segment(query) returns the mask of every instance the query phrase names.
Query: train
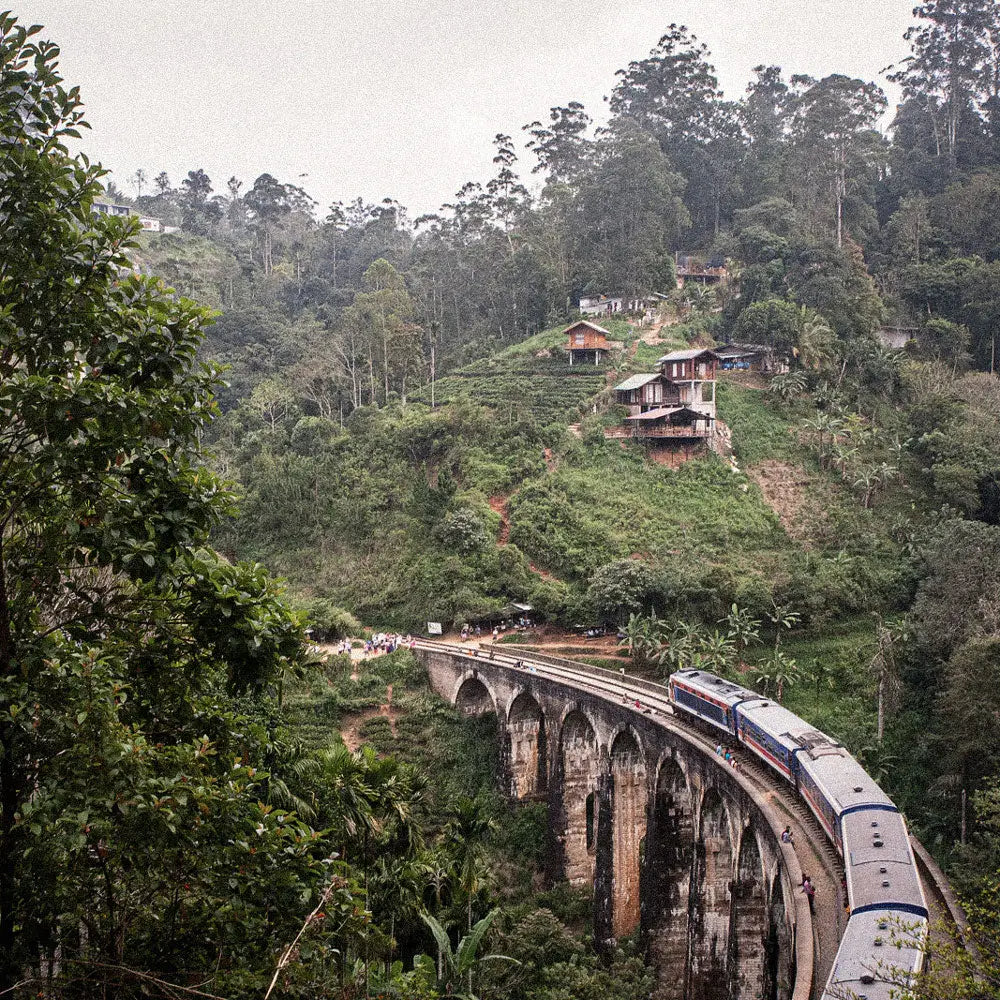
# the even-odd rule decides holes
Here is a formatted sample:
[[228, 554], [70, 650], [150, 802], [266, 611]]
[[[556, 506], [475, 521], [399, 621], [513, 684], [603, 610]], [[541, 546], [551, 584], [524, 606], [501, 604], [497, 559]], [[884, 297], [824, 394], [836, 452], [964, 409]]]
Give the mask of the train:
[[676, 709], [742, 745], [791, 785], [820, 824], [844, 863], [849, 920], [821, 998], [835, 1000], [848, 996], [866, 1000], [890, 1000], [921, 967], [928, 924], [928, 912], [905, 822], [897, 807], [844, 746], [772, 700], [735, 683], [700, 669], [683, 669], [669, 676], [670, 699]]

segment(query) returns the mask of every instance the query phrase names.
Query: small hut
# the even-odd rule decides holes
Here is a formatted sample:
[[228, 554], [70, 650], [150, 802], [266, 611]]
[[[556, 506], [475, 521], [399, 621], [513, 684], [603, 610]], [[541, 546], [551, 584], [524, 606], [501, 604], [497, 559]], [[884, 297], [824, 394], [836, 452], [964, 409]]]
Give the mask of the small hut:
[[571, 367], [574, 363], [590, 363], [592, 358], [594, 365], [598, 365], [610, 352], [607, 340], [609, 334], [607, 330], [585, 320], [581, 320], [568, 327], [564, 332], [568, 339], [566, 347]]

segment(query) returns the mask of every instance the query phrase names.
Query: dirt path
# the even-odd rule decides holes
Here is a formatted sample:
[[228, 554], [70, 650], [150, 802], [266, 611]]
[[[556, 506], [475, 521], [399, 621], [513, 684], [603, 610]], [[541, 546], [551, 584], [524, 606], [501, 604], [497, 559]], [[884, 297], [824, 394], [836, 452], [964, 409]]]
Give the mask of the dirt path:
[[800, 468], [778, 460], [767, 460], [745, 471], [759, 486], [767, 503], [775, 512], [789, 536], [799, 541], [808, 542], [810, 535], [804, 515], [809, 512], [807, 508], [809, 500], [805, 488], [813, 481], [813, 477]]
[[[353, 752], [357, 751], [365, 742], [361, 735], [361, 731], [367, 721], [381, 716], [388, 719], [392, 735], [396, 736], [396, 724], [400, 715], [400, 711], [392, 706], [393, 684], [388, 684], [386, 690], [386, 701], [376, 709], [372, 709], [347, 717], [343, 722], [341, 728], [341, 736], [345, 745]], [[352, 679], [356, 679], [356, 675], [352, 675]]]
[[508, 504], [509, 498], [502, 495], [497, 495], [489, 498], [489, 506], [500, 518], [500, 527], [497, 540], [497, 546], [503, 546], [508, 543], [510, 530]]

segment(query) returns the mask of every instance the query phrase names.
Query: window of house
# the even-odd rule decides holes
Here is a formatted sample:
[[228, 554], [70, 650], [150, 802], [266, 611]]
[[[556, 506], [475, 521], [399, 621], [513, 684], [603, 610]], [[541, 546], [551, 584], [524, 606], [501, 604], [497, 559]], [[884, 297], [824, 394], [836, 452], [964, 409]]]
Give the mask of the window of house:
[[575, 343], [579, 345], [584, 344], [585, 338], [584, 333], [580, 332], [575, 334]]
[[660, 403], [662, 399], [662, 388], [661, 384], [657, 382], [652, 384], [651, 388], [652, 392], [652, 402], [656, 403]]
[[678, 365], [675, 361], [672, 365], [672, 377], [676, 378], [678, 374]]

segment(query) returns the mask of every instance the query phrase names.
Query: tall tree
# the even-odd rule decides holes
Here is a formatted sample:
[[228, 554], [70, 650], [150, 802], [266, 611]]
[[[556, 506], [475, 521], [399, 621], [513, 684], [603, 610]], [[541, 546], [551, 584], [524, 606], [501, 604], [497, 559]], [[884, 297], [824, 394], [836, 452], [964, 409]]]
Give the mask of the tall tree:
[[931, 127], [936, 155], [946, 157], [952, 167], [962, 159], [961, 147], [968, 137], [965, 133], [971, 117], [973, 122], [980, 105], [995, 93], [996, 72], [995, 41], [1000, 30], [1000, 13], [994, 0], [929, 0], [913, 9], [917, 21], [904, 36], [910, 42], [912, 54], [889, 79], [902, 85], [904, 98], [921, 107]]
[[[310, 837], [293, 818], [262, 813], [264, 762], [271, 753], [229, 694], [264, 691], [282, 669], [300, 657], [302, 633], [260, 568], [227, 565], [204, 548], [208, 530], [231, 505], [215, 478], [201, 466], [200, 435], [213, 414], [214, 373], [196, 363], [196, 349], [209, 315], [188, 301], [167, 294], [158, 281], [134, 275], [129, 258], [136, 222], [91, 214], [104, 172], [64, 146], [84, 126], [78, 91], [64, 88], [55, 63], [58, 50], [5, 14], [0, 16], [0, 316], [0, 751], [0, 992], [8, 993], [24, 972], [54, 959], [86, 969], [97, 994], [138, 995], [134, 970], [213, 940], [212, 958], [235, 945], [220, 921], [222, 870], [245, 863], [245, 900], [258, 899], [273, 859], [289, 862], [269, 888], [294, 908], [320, 875], [313, 848], [300, 852], [295, 836]], [[256, 823], [263, 867], [238, 861], [234, 841], [252, 836]], [[246, 931], [268, 937], [275, 929], [266, 907], [250, 903]], [[159, 922], [179, 907], [194, 917]]]
[[875, 175], [870, 171], [885, 157], [885, 142], [874, 129], [887, 104], [885, 95], [875, 84], [835, 74], [818, 81], [801, 75], [793, 78], [794, 94], [792, 129], [799, 177], [805, 181], [805, 195], [809, 200], [822, 203], [824, 189], [832, 197], [835, 235], [838, 247], [843, 245], [845, 200], [851, 190], [866, 182], [869, 189], [867, 201], [873, 201]]
[[570, 182], [578, 178], [587, 167], [593, 144], [585, 135], [593, 122], [581, 103], [573, 101], [564, 107], [553, 107], [550, 111], [550, 124], [544, 125], [537, 120], [522, 127], [533, 138], [525, 145], [533, 151], [538, 161], [532, 172], [544, 172], [551, 182]]
[[613, 142], [605, 143], [600, 164], [581, 192], [580, 232], [577, 237], [577, 253], [589, 285], [597, 290], [629, 295], [670, 288], [673, 283], [672, 244], [690, 219], [681, 199], [684, 184], [655, 140], [629, 123], [623, 122], [616, 129]]

